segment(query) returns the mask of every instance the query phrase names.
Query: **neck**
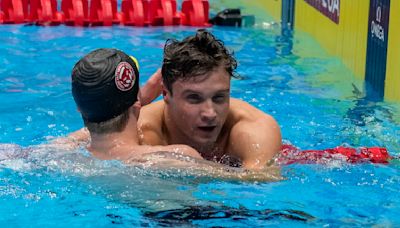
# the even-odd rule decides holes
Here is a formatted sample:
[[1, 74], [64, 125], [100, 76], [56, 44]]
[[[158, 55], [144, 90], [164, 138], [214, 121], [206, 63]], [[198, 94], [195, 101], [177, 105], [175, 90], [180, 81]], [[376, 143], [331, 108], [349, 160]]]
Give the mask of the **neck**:
[[88, 147], [88, 150], [96, 157], [100, 159], [108, 160], [113, 159], [118, 159], [123, 160], [129, 156], [133, 154], [133, 150], [139, 145], [136, 118], [130, 117], [127, 124], [124, 129], [120, 132], [115, 132], [111, 133], [103, 134], [90, 133], [91, 139], [91, 143]]

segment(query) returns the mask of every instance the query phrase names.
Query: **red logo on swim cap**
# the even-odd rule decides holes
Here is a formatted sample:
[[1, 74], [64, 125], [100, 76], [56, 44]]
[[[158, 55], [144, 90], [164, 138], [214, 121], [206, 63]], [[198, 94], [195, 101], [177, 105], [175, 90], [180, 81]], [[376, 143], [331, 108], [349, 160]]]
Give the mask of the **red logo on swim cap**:
[[135, 83], [136, 77], [134, 71], [132, 67], [129, 63], [125, 62], [122, 62], [118, 64], [118, 65], [115, 72], [115, 83], [118, 89], [122, 91], [126, 91], [131, 89]]

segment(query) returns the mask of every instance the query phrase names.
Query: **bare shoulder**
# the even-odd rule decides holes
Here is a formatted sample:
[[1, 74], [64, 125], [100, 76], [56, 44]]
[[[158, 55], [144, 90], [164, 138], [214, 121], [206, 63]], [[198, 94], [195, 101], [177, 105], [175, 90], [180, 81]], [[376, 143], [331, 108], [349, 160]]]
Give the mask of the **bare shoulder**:
[[142, 107], [140, 113], [138, 123], [138, 129], [140, 133], [139, 136], [141, 144], [154, 145], [158, 145], [163, 144], [163, 137], [162, 130], [163, 122], [162, 124], [163, 119], [164, 101], [158, 101]]
[[274, 156], [280, 151], [282, 145], [280, 128], [276, 120], [272, 116], [265, 113], [246, 102], [235, 99], [231, 99], [231, 107], [229, 120], [231, 125], [231, 129], [229, 139], [228, 149], [231, 154], [241, 159], [245, 168], [262, 167]]
[[163, 113], [164, 105], [164, 101], [161, 100], [161, 101], [154, 102], [150, 104], [146, 105], [141, 108], [138, 122], [143, 124], [146, 123], [151, 123], [155, 121], [161, 121], [161, 120]]
[[251, 123], [256, 123], [260, 122], [266, 124], [270, 124], [274, 125], [275, 123], [277, 126], [277, 123], [273, 117], [244, 101], [233, 98], [231, 98], [230, 113], [230, 118], [234, 125], [238, 123], [244, 123], [242, 122]]

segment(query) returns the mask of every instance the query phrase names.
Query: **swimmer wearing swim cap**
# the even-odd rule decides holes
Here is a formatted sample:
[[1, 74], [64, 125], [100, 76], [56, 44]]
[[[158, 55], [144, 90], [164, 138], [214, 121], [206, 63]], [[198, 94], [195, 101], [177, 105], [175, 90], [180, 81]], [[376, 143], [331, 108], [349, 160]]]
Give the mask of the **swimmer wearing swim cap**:
[[99, 49], [90, 53], [81, 59], [74, 67], [72, 73], [72, 94], [77, 104], [84, 119], [88, 121], [97, 123], [106, 121], [120, 115], [138, 100], [137, 98], [139, 90], [139, 73], [137, 65], [131, 57], [121, 51], [114, 49]]
[[[137, 121], [141, 106], [139, 98], [139, 74], [137, 61], [133, 58], [121, 51], [116, 49], [102, 48], [91, 52], [76, 63], [72, 71], [72, 94], [86, 126], [90, 134], [90, 144], [87, 149], [96, 157], [102, 159], [119, 159], [127, 162], [139, 159], [146, 154], [163, 151], [200, 158], [202, 157], [191, 147], [184, 145], [158, 146], [144, 146], [139, 145], [137, 126]], [[150, 78], [160, 77], [159, 72]]]

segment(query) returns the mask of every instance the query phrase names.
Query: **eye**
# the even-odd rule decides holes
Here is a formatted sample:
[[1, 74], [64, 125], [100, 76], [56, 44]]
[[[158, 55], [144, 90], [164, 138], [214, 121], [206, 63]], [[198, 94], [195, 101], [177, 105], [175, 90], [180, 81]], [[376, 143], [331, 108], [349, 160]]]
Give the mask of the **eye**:
[[213, 97], [213, 101], [216, 103], [224, 103], [227, 99], [228, 96], [224, 94], [219, 94]]
[[188, 94], [190, 95], [186, 96], [186, 100], [190, 103], [194, 104], [202, 102], [202, 97], [200, 95], [196, 94]]

